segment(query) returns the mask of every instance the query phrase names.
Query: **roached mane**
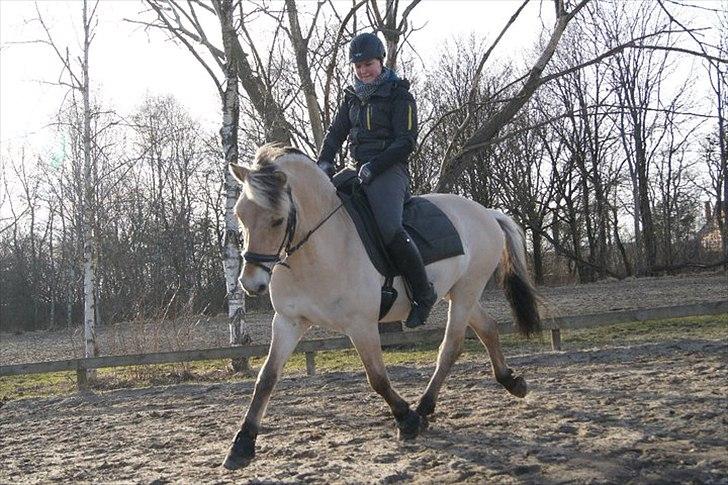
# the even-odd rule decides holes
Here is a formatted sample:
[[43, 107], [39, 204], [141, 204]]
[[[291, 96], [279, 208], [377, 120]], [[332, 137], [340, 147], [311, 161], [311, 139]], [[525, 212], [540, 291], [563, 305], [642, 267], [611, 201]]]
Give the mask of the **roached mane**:
[[248, 175], [244, 189], [248, 198], [257, 204], [279, 216], [286, 216], [290, 209], [290, 200], [287, 192], [285, 180], [275, 161], [283, 155], [295, 153], [306, 155], [296, 148], [284, 146], [278, 143], [269, 143], [260, 147], [256, 152], [253, 165]]

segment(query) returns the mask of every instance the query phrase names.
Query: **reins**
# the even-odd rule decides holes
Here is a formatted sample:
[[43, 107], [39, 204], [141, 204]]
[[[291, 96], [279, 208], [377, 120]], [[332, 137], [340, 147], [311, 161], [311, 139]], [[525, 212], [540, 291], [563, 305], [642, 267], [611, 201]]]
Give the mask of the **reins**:
[[[266, 254], [247, 251], [243, 254], [243, 259], [247, 262], [261, 268], [271, 275], [274, 268], [279, 264], [290, 269], [290, 267], [286, 260], [303, 246], [315, 232], [343, 206], [343, 202], [334, 209], [312, 229], [308, 231], [304, 237], [296, 245], [291, 245], [296, 231], [298, 219], [298, 212], [292, 197], [290, 186], [287, 190], [290, 203], [290, 208], [288, 213], [285, 233], [277, 252], [274, 254]], [[272, 267], [268, 267], [263, 263], [274, 263]], [[281, 252], [285, 252], [285, 258], [281, 259]]]

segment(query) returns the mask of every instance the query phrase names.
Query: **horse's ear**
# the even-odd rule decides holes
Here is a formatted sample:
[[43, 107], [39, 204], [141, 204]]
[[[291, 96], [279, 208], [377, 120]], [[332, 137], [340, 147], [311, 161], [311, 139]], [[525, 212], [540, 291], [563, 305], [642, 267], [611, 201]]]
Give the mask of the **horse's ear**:
[[280, 187], [282, 187], [286, 184], [287, 178], [286, 174], [284, 172], [280, 171], [275, 171], [274, 174], [278, 183]]
[[244, 183], [247, 176], [249, 172], [249, 168], [239, 165], [233, 164], [229, 164], [229, 168], [230, 172], [240, 183]]

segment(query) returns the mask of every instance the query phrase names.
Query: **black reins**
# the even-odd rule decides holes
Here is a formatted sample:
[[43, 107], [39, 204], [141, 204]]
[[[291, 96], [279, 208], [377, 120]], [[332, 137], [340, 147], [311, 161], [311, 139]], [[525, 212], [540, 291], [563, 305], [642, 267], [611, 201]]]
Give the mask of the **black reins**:
[[[244, 261], [259, 267], [271, 275], [274, 268], [279, 264], [291, 269], [286, 262], [288, 258], [302, 247], [309, 239], [313, 233], [317, 230], [343, 206], [343, 201], [301, 239], [297, 244], [292, 245], [298, 221], [298, 213], [292, 197], [290, 186], [287, 190], [290, 203], [289, 213], [287, 217], [286, 228], [283, 239], [276, 253], [274, 254], [266, 254], [247, 251], [243, 254]], [[275, 263], [270, 267], [265, 265], [264, 263]], [[281, 252], [285, 252], [285, 258], [281, 258]]]

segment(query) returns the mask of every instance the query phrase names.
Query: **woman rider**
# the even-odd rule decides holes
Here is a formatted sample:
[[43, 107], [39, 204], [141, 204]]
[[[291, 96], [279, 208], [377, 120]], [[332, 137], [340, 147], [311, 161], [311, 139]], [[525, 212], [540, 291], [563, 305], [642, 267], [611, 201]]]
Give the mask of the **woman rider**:
[[437, 298], [432, 285], [428, 280], [420, 251], [402, 225], [403, 205], [410, 198], [408, 158], [415, 146], [417, 133], [416, 103], [409, 90], [410, 82], [398, 77], [393, 70], [382, 66], [385, 55], [384, 45], [374, 33], [362, 33], [353, 38], [350, 44], [349, 60], [353, 67], [354, 85], [346, 88], [344, 99], [327, 133], [317, 163], [329, 176], [333, 176], [335, 156], [348, 136], [351, 162], [355, 167], [389, 254], [412, 289], [412, 308], [404, 325], [415, 328], [424, 324]]

